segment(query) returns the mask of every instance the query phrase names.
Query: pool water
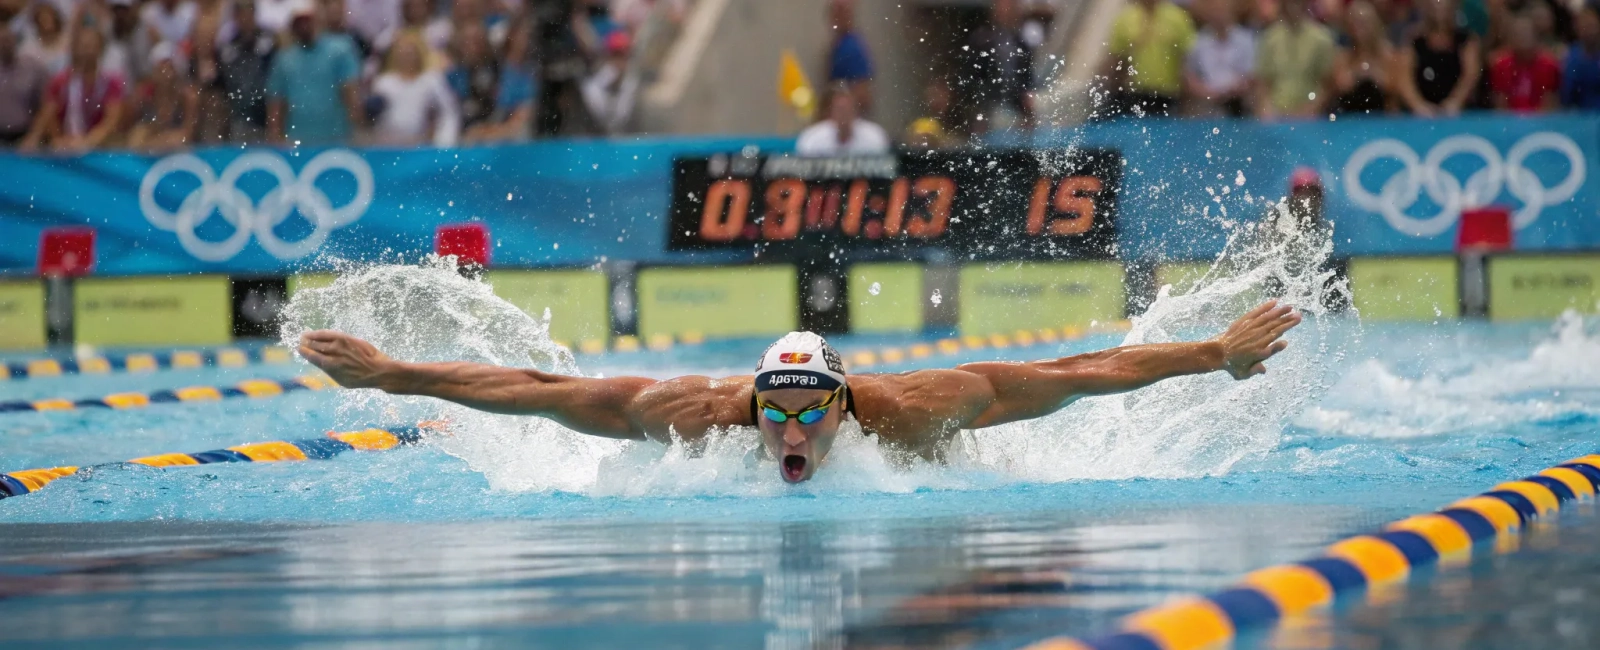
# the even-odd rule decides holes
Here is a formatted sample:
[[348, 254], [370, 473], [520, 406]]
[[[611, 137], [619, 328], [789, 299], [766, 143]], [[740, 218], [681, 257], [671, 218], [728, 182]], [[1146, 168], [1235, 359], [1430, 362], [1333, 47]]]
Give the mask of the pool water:
[[[769, 647], [1013, 647], [1054, 634], [1095, 635], [1125, 614], [1179, 594], [1221, 588], [1251, 569], [1305, 557], [1329, 543], [1600, 448], [1600, 324], [1572, 315], [1554, 323], [1365, 324], [1300, 300], [1309, 317], [1265, 376], [1239, 383], [1220, 375], [1175, 380], [1130, 395], [1086, 400], [1037, 422], [963, 434], [949, 466], [906, 461], [864, 436], [844, 437], [814, 482], [785, 486], [748, 431], [728, 431], [699, 456], [659, 445], [587, 439], [538, 419], [483, 415], [420, 398], [392, 398], [365, 391], [302, 392], [271, 399], [0, 416], [0, 471], [103, 462], [445, 417], [452, 425], [417, 446], [302, 463], [230, 464], [168, 469], [107, 465], [0, 503], [0, 643], [81, 647]], [[1466, 570], [1413, 583], [1405, 593], [1348, 604], [1285, 635], [1250, 640], [1272, 647], [1533, 647], [1584, 647], [1592, 633], [1597, 567], [1595, 525], [1580, 513], [1530, 539], [1526, 553], [1480, 560]], [[414, 269], [376, 269], [292, 306], [288, 331], [329, 324], [362, 335], [403, 359], [468, 358], [596, 374], [746, 373], [767, 341], [745, 340], [573, 360], [551, 348], [539, 324], [464, 281]], [[884, 369], [896, 371], [983, 359], [1049, 359], [1118, 344], [1202, 336], [1235, 315], [1238, 301], [1219, 294], [1205, 299], [1164, 298], [1126, 334], [1103, 334], [1053, 344], [962, 352]], [[70, 397], [293, 376], [303, 367], [260, 366], [0, 383], [0, 399]], [[908, 340], [839, 336], [842, 351]], [[1524, 576], [1546, 576], [1561, 587], [1542, 590]]]

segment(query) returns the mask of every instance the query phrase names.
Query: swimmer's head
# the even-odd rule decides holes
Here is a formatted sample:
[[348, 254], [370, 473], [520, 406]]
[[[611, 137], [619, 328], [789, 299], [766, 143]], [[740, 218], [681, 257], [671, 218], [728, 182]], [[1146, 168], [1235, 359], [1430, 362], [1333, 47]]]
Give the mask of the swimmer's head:
[[755, 377], [756, 422], [767, 450], [778, 462], [780, 474], [785, 481], [795, 483], [809, 479], [826, 456], [843, 421], [850, 398], [840, 357], [821, 336], [808, 332], [791, 332], [769, 347], [758, 364]]

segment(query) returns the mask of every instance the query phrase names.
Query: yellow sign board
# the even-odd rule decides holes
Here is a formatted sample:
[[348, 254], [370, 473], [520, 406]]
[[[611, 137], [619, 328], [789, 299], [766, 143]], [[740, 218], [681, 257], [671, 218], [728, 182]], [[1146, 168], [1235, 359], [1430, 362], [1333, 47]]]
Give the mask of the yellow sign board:
[[1595, 313], [1600, 299], [1600, 255], [1540, 255], [1536, 256], [1496, 256], [1488, 260], [1489, 292], [1489, 316], [1494, 320], [1551, 319], [1570, 308], [1585, 313]]
[[286, 282], [288, 297], [292, 298], [298, 291], [323, 288], [330, 286], [334, 283], [338, 276], [333, 274], [314, 273], [316, 274], [300, 274], [289, 276]]
[[550, 334], [552, 339], [570, 345], [575, 345], [585, 341], [607, 342], [610, 334], [610, 322], [607, 280], [602, 272], [584, 270], [562, 271], [524, 271], [504, 270], [488, 272], [485, 279], [493, 288], [495, 294], [536, 319], [542, 319], [547, 308], [551, 315]]
[[47, 333], [44, 284], [36, 281], [0, 282], [0, 349], [14, 350], [43, 348], [47, 343]]
[[1430, 321], [1456, 318], [1460, 315], [1458, 261], [1452, 257], [1421, 257], [1417, 258], [1355, 258], [1350, 260], [1348, 273], [1353, 303], [1362, 319], [1377, 321]]
[[74, 288], [74, 329], [76, 342], [96, 345], [207, 345], [228, 343], [232, 336], [231, 286], [228, 278], [220, 276], [181, 276], [166, 278], [79, 279]]
[[641, 337], [695, 333], [715, 337], [780, 335], [798, 328], [797, 270], [791, 265], [760, 265], [739, 267], [650, 268], [639, 272], [636, 283], [639, 333]]
[[922, 266], [912, 263], [865, 263], [851, 266], [848, 281], [848, 294], [850, 298], [850, 330], [856, 333], [896, 332], [915, 332], [923, 329], [923, 305], [924, 279]]
[[1016, 263], [964, 266], [960, 272], [959, 328], [962, 335], [982, 335], [1074, 325], [1084, 326], [1094, 322], [1104, 323], [1123, 319], [1125, 310], [1124, 269], [1119, 262], [1053, 262], [1049, 263]]

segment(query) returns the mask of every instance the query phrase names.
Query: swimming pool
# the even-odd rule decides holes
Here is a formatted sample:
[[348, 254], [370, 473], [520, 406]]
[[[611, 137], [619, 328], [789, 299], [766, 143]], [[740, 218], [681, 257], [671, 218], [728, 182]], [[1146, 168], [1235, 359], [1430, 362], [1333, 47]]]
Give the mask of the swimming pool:
[[[1219, 376], [1178, 380], [1123, 397], [1087, 400], [1040, 422], [965, 435], [950, 467], [908, 463], [880, 452], [869, 438], [843, 438], [816, 481], [790, 487], [753, 454], [754, 435], [732, 431], [699, 457], [658, 446], [582, 439], [542, 421], [491, 416], [357, 391], [294, 392], [270, 399], [164, 404], [139, 409], [0, 414], [0, 471], [109, 461], [443, 418], [452, 425], [414, 445], [305, 463], [237, 463], [175, 468], [102, 466], [0, 503], [0, 640], [100, 647], [610, 647], [1013, 647], [1057, 633], [1104, 633], [1121, 615], [1181, 593], [1218, 589], [1249, 570], [1310, 555], [1328, 543], [1594, 451], [1600, 411], [1600, 326], [1574, 316], [1557, 323], [1361, 324], [1350, 317], [1314, 314], [1267, 376], [1238, 384]], [[1580, 517], [1519, 552], [1411, 586], [1414, 596], [1349, 605], [1286, 635], [1251, 641], [1286, 647], [1397, 645], [1495, 647], [1586, 646], [1594, 567], [1593, 524]], [[746, 373], [766, 341], [734, 341], [570, 360], [550, 346], [536, 323], [462, 280], [415, 269], [376, 269], [364, 284], [297, 303], [296, 323], [346, 328], [403, 357], [519, 361], [605, 374]], [[100, 395], [295, 377], [304, 367], [254, 366], [34, 379], [0, 384], [0, 400]], [[1218, 300], [1161, 302], [1125, 336], [1134, 342], [1197, 335], [1232, 313]], [[880, 367], [889, 371], [983, 359], [1054, 357], [1115, 345], [1123, 334], [1100, 334], [1048, 344], [972, 350]], [[845, 352], [913, 341], [843, 336], [835, 342]]]

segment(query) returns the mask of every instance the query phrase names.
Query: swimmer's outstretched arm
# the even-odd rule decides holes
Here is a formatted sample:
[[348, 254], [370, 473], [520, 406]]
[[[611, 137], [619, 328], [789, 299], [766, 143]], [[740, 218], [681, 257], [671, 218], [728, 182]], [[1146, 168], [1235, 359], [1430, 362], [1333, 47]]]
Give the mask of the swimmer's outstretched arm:
[[393, 360], [369, 343], [350, 335], [333, 331], [315, 331], [303, 335], [298, 350], [305, 358], [346, 388], [376, 388], [392, 394], [432, 396], [491, 413], [544, 416], [583, 434], [624, 439], [644, 439], [644, 429], [630, 415], [637, 395], [657, 380], [634, 377], [597, 379], [553, 374], [532, 369], [503, 367], [471, 362], [411, 363]]
[[1219, 336], [1204, 342], [1133, 345], [1053, 360], [1027, 363], [972, 363], [956, 368], [982, 377], [992, 389], [992, 400], [966, 428], [979, 428], [1040, 417], [1055, 412], [1080, 397], [1118, 393], [1138, 389], [1172, 377], [1226, 370], [1239, 381], [1266, 372], [1263, 362], [1288, 346], [1281, 336], [1302, 320], [1289, 306], [1268, 301], [1240, 318]]

